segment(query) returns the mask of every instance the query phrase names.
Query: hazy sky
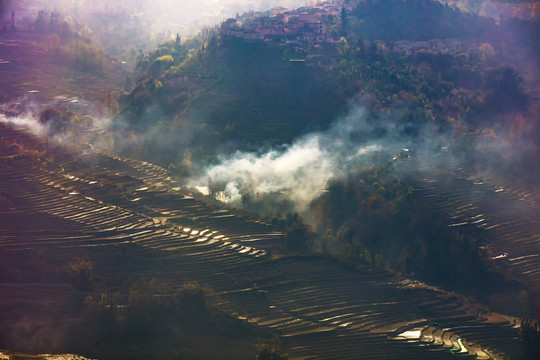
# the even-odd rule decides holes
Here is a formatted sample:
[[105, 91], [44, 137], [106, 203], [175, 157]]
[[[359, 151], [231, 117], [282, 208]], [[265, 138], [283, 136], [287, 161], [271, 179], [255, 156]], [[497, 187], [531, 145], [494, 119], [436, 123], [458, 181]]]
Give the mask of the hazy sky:
[[[145, 24], [151, 24], [149, 31], [166, 31], [179, 32], [184, 35], [194, 35], [204, 26], [216, 25], [225, 19], [250, 10], [266, 10], [278, 6], [282, 6], [292, 9], [306, 4], [305, 0], [118, 0], [112, 1], [106, 0], [0, 0], [7, 7], [22, 7], [26, 10], [37, 14], [37, 10], [58, 11], [66, 15], [75, 13], [77, 18], [84, 21], [84, 16], [107, 13], [122, 13], [140, 17]], [[5, 16], [9, 15], [11, 11], [5, 11]], [[307, 4], [311, 4], [313, 0], [308, 0]], [[23, 12], [20, 8], [19, 15]]]
[[290, 8], [298, 7], [305, 4], [305, 0], [180, 0], [139, 0], [140, 8], [148, 15], [153, 14], [156, 22], [163, 21], [184, 25], [195, 23], [199, 23], [206, 25], [219, 24], [223, 19], [234, 16], [238, 13], [241, 14], [246, 11], [255, 10], [266, 10], [280, 5]]

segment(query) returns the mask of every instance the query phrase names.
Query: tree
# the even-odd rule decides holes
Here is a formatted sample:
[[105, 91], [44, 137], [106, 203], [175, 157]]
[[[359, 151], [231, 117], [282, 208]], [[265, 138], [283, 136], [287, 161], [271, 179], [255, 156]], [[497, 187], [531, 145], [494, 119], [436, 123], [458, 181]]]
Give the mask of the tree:
[[538, 359], [540, 356], [540, 326], [537, 321], [532, 320], [528, 319], [524, 319], [521, 323], [521, 335], [523, 339], [525, 350], [530, 359]]
[[40, 112], [39, 117], [39, 122], [47, 126], [48, 126], [50, 132], [54, 133], [58, 133], [65, 126], [66, 120], [63, 114], [59, 111], [53, 108], [46, 108]]
[[283, 354], [281, 351], [278, 338], [275, 338], [269, 341], [259, 339], [257, 347], [258, 352], [256, 356], [256, 360], [288, 360], [289, 358], [287, 354]]
[[345, 7], [342, 7], [340, 16], [342, 28], [341, 27], [342, 36], [345, 36], [346, 34], [347, 27], [348, 23], [347, 16], [347, 11]]
[[304, 253], [310, 251], [312, 247], [314, 235], [298, 214], [299, 213], [290, 213], [286, 215], [284, 226], [285, 239], [287, 250], [291, 251]]
[[113, 117], [118, 116], [120, 110], [116, 95], [110, 90], [112, 89], [108, 89], [104, 100], [102, 104], [102, 113], [106, 114]]
[[87, 259], [79, 259], [68, 264], [66, 271], [74, 288], [81, 291], [87, 291], [92, 290], [94, 280], [93, 263]]
[[508, 66], [504, 66], [499, 68], [488, 71], [486, 75], [486, 87], [487, 93], [486, 100], [486, 104], [491, 111], [500, 112], [507, 112], [525, 110], [528, 104], [528, 98], [523, 92], [520, 87], [522, 80], [518, 73], [514, 68]]
[[38, 16], [34, 24], [34, 30], [37, 32], [42, 33], [46, 32], [47, 28], [47, 26], [45, 18], [45, 13], [42, 9], [38, 12]]

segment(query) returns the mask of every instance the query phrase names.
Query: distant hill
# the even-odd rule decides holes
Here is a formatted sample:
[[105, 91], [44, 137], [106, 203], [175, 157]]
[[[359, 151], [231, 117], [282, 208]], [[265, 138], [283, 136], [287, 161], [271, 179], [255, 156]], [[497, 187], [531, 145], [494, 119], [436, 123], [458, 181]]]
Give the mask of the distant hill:
[[[352, 103], [366, 107], [369, 121], [376, 123], [381, 118], [391, 119], [405, 136], [419, 136], [419, 129], [426, 124], [434, 124], [440, 132], [474, 133], [499, 123], [507, 124], [497, 129], [504, 131], [515, 119], [512, 114], [528, 112], [528, 99], [524, 93], [516, 60], [535, 49], [524, 42], [512, 42], [519, 34], [528, 34], [535, 25], [517, 20], [503, 26], [490, 19], [468, 14], [435, 1], [364, 1], [348, 14], [329, 23], [329, 32], [343, 31], [343, 37], [336, 42], [298, 42], [246, 41], [242, 39], [209, 32], [200, 35], [197, 41], [202, 46], [194, 51], [196, 43], [177, 44], [173, 41], [162, 45], [152, 53], [138, 59], [136, 84], [133, 91], [122, 99], [123, 109], [121, 118], [117, 122], [118, 150], [166, 165], [172, 163], [179, 166], [185, 156], [195, 156], [201, 163], [212, 161], [216, 155], [241, 150], [255, 151], [287, 143], [307, 132], [326, 129], [328, 125], [347, 112]], [[444, 39], [453, 39], [455, 47], [447, 48]], [[398, 40], [407, 40], [406, 44], [398, 44]], [[362, 134], [367, 138], [375, 134]], [[495, 41], [496, 36], [505, 41]]]
[[437, 1], [418, 1], [406, 0], [370, 1], [360, 3], [350, 14], [358, 20], [354, 22], [354, 31], [369, 39], [392, 40], [400, 40], [404, 39], [416, 41], [443, 38], [453, 38], [468, 39], [480, 37], [487, 27], [493, 24], [493, 20], [479, 17], [449, 6]]

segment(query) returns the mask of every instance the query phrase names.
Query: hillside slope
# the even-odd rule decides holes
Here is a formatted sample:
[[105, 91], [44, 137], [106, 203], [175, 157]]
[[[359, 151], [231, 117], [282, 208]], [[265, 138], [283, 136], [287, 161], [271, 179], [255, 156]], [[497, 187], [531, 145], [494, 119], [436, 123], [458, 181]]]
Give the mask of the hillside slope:
[[[454, 356], [447, 350], [459, 351], [474, 359], [520, 358], [523, 351], [517, 328], [507, 319], [496, 315], [479, 316], [479, 305], [458, 295], [439, 290], [394, 274], [363, 265], [349, 267], [322, 256], [287, 256], [276, 249], [280, 234], [264, 223], [243, 219], [224, 209], [208, 209], [206, 205], [171, 187], [164, 170], [151, 164], [106, 154], [80, 154], [62, 168], [50, 165], [46, 168], [36, 166], [35, 158], [18, 151], [2, 138], [0, 144], [2, 166], [0, 198], [4, 204], [0, 213], [1, 266], [0, 295], [3, 322], [0, 327], [0, 347], [27, 352], [69, 351], [102, 358], [172, 358], [185, 355], [203, 358], [249, 358], [249, 341], [257, 331], [278, 335], [291, 358], [370, 359], [382, 356], [391, 359], [449, 359]], [[197, 314], [198, 322], [167, 306], [169, 299], [185, 299], [186, 284], [195, 282], [213, 289], [212, 303], [223, 315], [201, 311], [200, 302], [182, 303]], [[26, 149], [36, 147], [35, 140], [17, 130], [2, 125], [2, 132]], [[159, 340], [144, 331], [154, 326], [152, 319], [169, 319], [161, 325], [175, 330]], [[63, 269], [89, 264], [93, 276], [66, 277]], [[196, 334], [207, 334], [204, 342]], [[144, 341], [132, 342], [143, 336]]]
[[[388, 3], [363, 2], [343, 19], [328, 20], [328, 40], [321, 43], [305, 41], [251, 41], [209, 32], [203, 46], [189, 54], [177, 52], [173, 43], [165, 44], [141, 60], [134, 90], [123, 99], [122, 115], [117, 122], [119, 150], [166, 165], [171, 163], [179, 167], [187, 152], [202, 164], [212, 160], [216, 155], [241, 150], [255, 151], [285, 144], [306, 133], [325, 129], [353, 108], [360, 106], [366, 109], [368, 121], [375, 125], [384, 120], [395, 124], [405, 138], [414, 141], [425, 127], [433, 126], [438, 133], [451, 135], [468, 134], [478, 135], [485, 129], [495, 130], [496, 135], [506, 136], [522, 114], [534, 129], [517, 135], [534, 143], [538, 133], [538, 122], [533, 114], [537, 107], [525, 93], [522, 74], [527, 74], [527, 81], [531, 81], [529, 67], [537, 57], [537, 47], [531, 37], [538, 25], [517, 20], [499, 25], [492, 20], [461, 12], [436, 2], [393, 1]], [[396, 18], [405, 19], [411, 13], [416, 14], [406, 26], [397, 26]], [[241, 18], [248, 23], [256, 18]], [[537, 88], [528, 82], [527, 89]], [[374, 134], [361, 134], [370, 138]]]

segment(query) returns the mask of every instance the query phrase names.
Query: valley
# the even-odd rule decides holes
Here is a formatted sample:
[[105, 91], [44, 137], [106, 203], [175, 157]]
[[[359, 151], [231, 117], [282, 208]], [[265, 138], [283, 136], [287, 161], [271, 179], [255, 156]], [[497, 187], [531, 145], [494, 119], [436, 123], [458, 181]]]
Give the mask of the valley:
[[[521, 1], [441, 1], [390, 0], [386, 2], [355, 0], [317, 1], [297, 5], [295, 1], [209, 2], [177, 5], [171, 0], [106, 3], [0, 0], [0, 359], [16, 360], [165, 359], [426, 359], [529, 360], [540, 355], [540, 132], [538, 6]], [[191, 7], [208, 8], [195, 14], [176, 12]], [[233, 18], [222, 18], [235, 8], [245, 9]]]
[[[12, 344], [34, 343], [35, 351], [45, 351], [49, 346], [36, 341], [46, 331], [65, 328], [78, 320], [72, 298], [81, 292], [61, 279], [61, 269], [70, 259], [84, 258], [92, 263], [96, 279], [105, 279], [110, 289], [119, 289], [128, 278], [158, 279], [173, 288], [195, 281], [212, 289], [216, 293], [218, 309], [232, 318], [280, 337], [291, 358], [371, 358], [384, 354], [387, 358], [434, 359], [452, 358], [449, 349], [458, 349], [470, 358], [485, 359], [519, 358], [522, 351], [518, 325], [512, 318], [481, 312], [481, 305], [462, 296], [431, 287], [417, 281], [365, 265], [346, 266], [326, 257], [317, 255], [297, 256], [283, 254], [280, 230], [268, 224], [243, 217], [235, 212], [193, 198], [177, 187], [162, 168], [143, 162], [106, 154], [70, 154], [65, 163], [47, 169], [36, 167], [28, 157], [13, 153], [9, 140], [30, 148], [38, 141], [16, 129], [2, 126], [2, 221], [1, 264], [2, 308], [11, 308], [10, 313], [3, 313], [2, 337]], [[111, 357], [106, 348], [89, 348], [89, 356]], [[99, 295], [81, 284], [85, 297]], [[125, 306], [121, 299], [110, 306]]]

